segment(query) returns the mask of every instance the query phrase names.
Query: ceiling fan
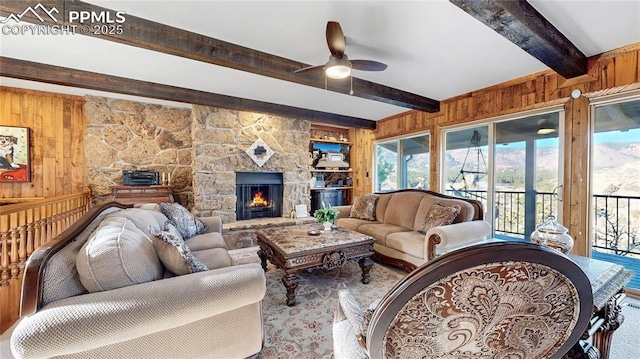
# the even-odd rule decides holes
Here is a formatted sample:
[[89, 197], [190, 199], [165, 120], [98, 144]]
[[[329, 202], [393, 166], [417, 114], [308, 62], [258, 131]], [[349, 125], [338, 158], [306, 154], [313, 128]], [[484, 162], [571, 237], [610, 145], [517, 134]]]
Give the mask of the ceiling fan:
[[337, 79], [341, 79], [350, 76], [352, 69], [364, 71], [382, 71], [386, 69], [387, 65], [380, 62], [369, 60], [349, 60], [345, 53], [346, 41], [343, 32], [339, 23], [334, 21], [328, 21], [326, 29], [326, 37], [328, 46], [331, 53], [329, 60], [326, 64], [310, 66], [294, 71], [294, 73], [313, 70], [324, 69], [327, 77]]

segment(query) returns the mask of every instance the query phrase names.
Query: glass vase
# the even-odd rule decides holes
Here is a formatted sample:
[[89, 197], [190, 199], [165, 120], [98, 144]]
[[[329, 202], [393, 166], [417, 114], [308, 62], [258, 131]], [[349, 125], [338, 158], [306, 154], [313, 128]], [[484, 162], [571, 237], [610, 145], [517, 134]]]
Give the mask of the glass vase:
[[532, 242], [544, 245], [558, 250], [565, 254], [569, 253], [573, 247], [574, 241], [572, 237], [567, 233], [568, 229], [555, 220], [555, 216], [549, 215], [545, 221], [537, 226], [535, 231], [530, 236]]

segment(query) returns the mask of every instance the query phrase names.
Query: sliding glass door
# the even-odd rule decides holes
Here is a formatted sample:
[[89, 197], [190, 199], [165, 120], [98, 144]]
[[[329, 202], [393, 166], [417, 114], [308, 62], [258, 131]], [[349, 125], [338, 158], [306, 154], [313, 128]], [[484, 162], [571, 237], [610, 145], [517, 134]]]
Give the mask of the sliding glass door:
[[591, 220], [592, 226], [591, 238], [593, 257], [597, 256], [595, 252], [607, 253], [634, 258], [640, 258], [640, 99], [636, 99], [594, 106], [594, 128], [591, 164], [591, 191], [592, 195], [591, 210], [592, 216]]
[[442, 189], [444, 193], [461, 197], [476, 199], [482, 201], [487, 210], [488, 184], [489, 175], [488, 158], [489, 152], [488, 142], [489, 126], [482, 126], [449, 131], [445, 133], [445, 147], [443, 164], [444, 168], [442, 172], [444, 176]]
[[521, 238], [528, 237], [535, 230], [535, 226], [543, 221], [549, 214], [559, 218], [557, 197], [555, 193], [561, 183], [559, 124], [559, 112], [495, 123], [494, 178], [494, 194], [495, 212], [494, 229], [497, 234]]
[[443, 192], [458, 196], [477, 199], [483, 202], [486, 210], [485, 219], [491, 223], [496, 237], [521, 238], [528, 238], [535, 228], [536, 224], [541, 223], [550, 213], [560, 219], [557, 192], [562, 184], [560, 161], [561, 156], [560, 125], [562, 112], [556, 111], [519, 118], [496, 120], [480, 126], [446, 131], [444, 137], [443, 182]]

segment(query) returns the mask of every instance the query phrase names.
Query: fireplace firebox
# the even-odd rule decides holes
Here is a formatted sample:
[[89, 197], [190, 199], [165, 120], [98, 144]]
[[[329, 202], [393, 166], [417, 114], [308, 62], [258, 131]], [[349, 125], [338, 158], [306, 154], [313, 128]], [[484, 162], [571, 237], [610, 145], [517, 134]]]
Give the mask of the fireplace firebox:
[[282, 217], [283, 187], [283, 178], [282, 173], [241, 172], [240, 172], [236, 172], [236, 220], [246, 220], [254, 218]]

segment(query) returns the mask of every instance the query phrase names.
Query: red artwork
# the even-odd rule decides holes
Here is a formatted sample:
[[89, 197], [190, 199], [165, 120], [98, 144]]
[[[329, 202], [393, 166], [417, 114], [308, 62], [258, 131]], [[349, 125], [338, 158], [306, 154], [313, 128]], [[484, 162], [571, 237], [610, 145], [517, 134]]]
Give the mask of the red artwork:
[[18, 169], [0, 172], [0, 182], [29, 182], [28, 170], [27, 166], [21, 165]]
[[30, 182], [29, 147], [29, 129], [25, 127], [0, 126], [0, 182]]

